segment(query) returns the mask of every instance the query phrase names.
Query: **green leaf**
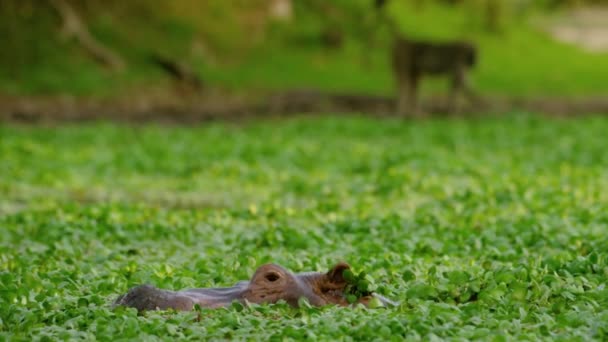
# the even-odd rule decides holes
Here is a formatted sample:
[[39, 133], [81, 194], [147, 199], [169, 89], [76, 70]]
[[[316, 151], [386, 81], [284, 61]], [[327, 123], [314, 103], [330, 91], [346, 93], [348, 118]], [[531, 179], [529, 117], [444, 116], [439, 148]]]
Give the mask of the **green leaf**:
[[470, 278], [469, 274], [463, 271], [450, 271], [452, 272], [448, 272], [447, 277], [451, 283], [458, 286], [466, 284], [469, 280]]
[[402, 279], [405, 281], [412, 281], [416, 279], [416, 275], [415, 274], [412, 270], [408, 269], [406, 269], [402, 274]]

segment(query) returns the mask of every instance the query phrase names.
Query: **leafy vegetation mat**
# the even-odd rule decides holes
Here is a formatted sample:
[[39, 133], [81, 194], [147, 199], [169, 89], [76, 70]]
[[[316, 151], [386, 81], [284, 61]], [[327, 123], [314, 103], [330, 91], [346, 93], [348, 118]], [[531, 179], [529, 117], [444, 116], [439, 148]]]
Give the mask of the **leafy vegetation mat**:
[[[195, 127], [124, 126], [100, 123], [51, 127], [0, 126], [0, 338], [9, 340], [100, 339], [250, 338], [389, 339], [430, 339], [441, 338], [601, 340], [608, 336], [608, 237], [608, 183], [606, 143], [607, 118], [593, 117], [561, 120], [516, 115], [500, 119], [406, 122], [353, 117], [305, 118], [236, 125], [218, 124]], [[284, 304], [232, 308], [185, 313], [151, 312], [139, 317], [133, 309], [110, 310], [110, 302], [133, 285], [148, 283], [168, 289], [225, 286], [248, 277], [259, 264], [272, 261], [295, 271], [324, 270], [338, 260], [347, 260], [358, 272], [365, 271], [380, 293], [400, 303], [397, 308], [379, 309], [325, 307], [293, 309]]]

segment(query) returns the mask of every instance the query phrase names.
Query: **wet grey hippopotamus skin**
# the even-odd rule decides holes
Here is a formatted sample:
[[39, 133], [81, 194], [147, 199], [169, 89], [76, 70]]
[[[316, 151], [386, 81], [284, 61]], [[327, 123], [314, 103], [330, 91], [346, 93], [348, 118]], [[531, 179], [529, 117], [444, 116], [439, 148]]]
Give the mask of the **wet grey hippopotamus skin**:
[[[276, 264], [266, 264], [257, 269], [250, 281], [241, 281], [231, 287], [223, 288], [211, 288], [189, 289], [178, 291], [172, 291], [159, 289], [150, 285], [141, 285], [133, 288], [116, 300], [113, 305], [132, 307], [139, 311], [172, 309], [180, 311], [191, 311], [197, 303], [200, 307], [213, 308], [225, 307], [236, 301], [244, 304], [251, 303], [275, 303], [282, 299], [293, 307], [297, 307], [300, 298], [305, 297], [312, 306], [336, 305], [345, 306], [349, 304], [345, 297], [344, 291], [347, 284], [342, 275], [343, 271], [351, 267], [342, 261], [330, 269], [327, 273], [311, 272], [295, 274]], [[384, 306], [395, 305], [395, 303], [377, 294], [373, 294], [359, 299], [360, 303], [367, 305], [373, 296], [379, 299]]]

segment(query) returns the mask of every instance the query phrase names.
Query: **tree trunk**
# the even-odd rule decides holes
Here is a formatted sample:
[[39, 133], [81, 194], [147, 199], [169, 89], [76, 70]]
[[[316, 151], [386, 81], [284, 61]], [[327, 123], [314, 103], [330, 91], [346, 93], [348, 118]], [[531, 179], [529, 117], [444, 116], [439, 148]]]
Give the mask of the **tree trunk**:
[[485, 17], [486, 27], [487, 31], [494, 33], [499, 33], [501, 30], [501, 22], [503, 13], [502, 12], [502, 6], [500, 2], [502, 0], [486, 0], [486, 10]]
[[124, 69], [126, 65], [123, 59], [117, 54], [97, 40], [92, 36], [87, 27], [78, 15], [74, 8], [65, 0], [49, 0], [51, 4], [59, 14], [63, 22], [62, 32], [65, 37], [75, 39], [80, 46], [84, 49], [100, 64], [114, 71], [120, 71]]

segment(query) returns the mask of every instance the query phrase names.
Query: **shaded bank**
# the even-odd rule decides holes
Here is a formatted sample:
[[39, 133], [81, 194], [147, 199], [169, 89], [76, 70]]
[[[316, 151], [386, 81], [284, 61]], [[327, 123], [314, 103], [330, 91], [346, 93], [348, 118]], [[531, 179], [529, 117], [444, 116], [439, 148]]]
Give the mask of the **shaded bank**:
[[[301, 114], [326, 113], [359, 113], [375, 116], [394, 116], [394, 99], [390, 97], [345, 93], [328, 93], [312, 90], [293, 90], [273, 94], [259, 99], [251, 99], [228, 95], [216, 95], [211, 98], [191, 97], [184, 99], [158, 98], [110, 100], [76, 99], [68, 97], [28, 98], [13, 97], [0, 99], [0, 120], [4, 122], [31, 123], [50, 123], [92, 121], [101, 120], [136, 123], [155, 122], [176, 123], [193, 123], [220, 120], [237, 120]], [[549, 115], [566, 116], [590, 114], [608, 114], [608, 97], [570, 98], [547, 98], [530, 99], [516, 98], [488, 98], [484, 107], [465, 107], [459, 115], [464, 116], [489, 113], [496, 114], [517, 111], [535, 112]], [[424, 103], [424, 110], [431, 116], [444, 116], [446, 112], [443, 98], [429, 98]]]

